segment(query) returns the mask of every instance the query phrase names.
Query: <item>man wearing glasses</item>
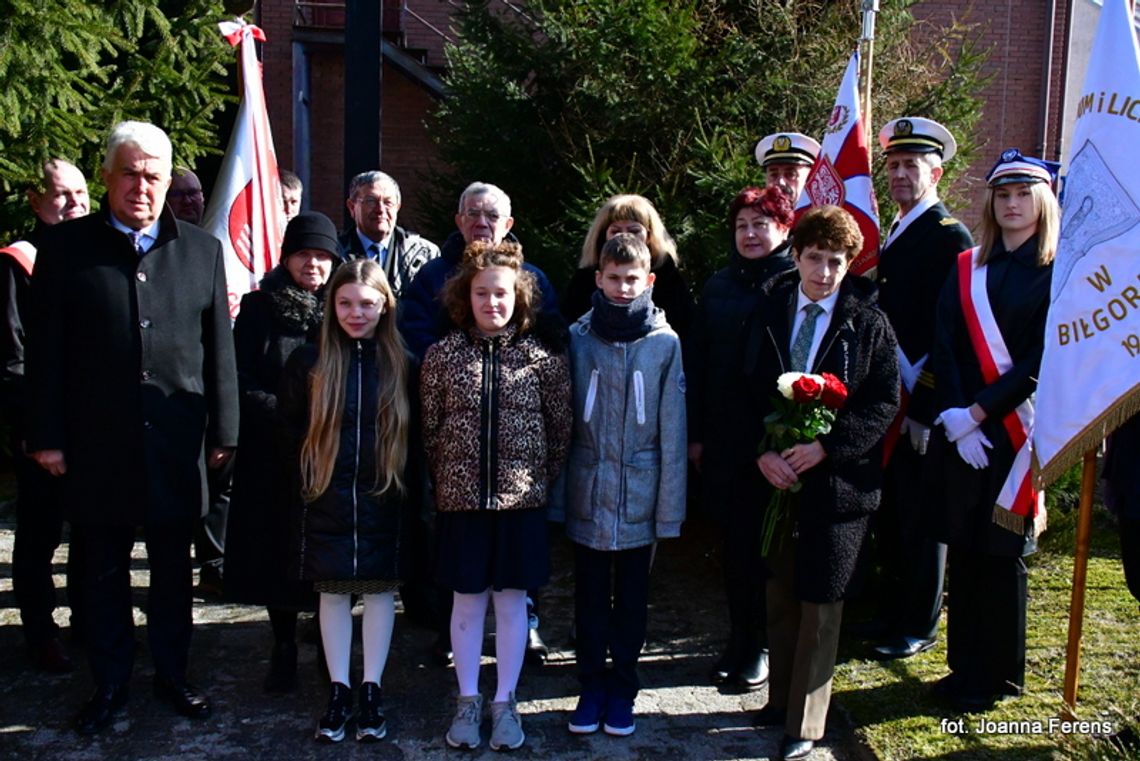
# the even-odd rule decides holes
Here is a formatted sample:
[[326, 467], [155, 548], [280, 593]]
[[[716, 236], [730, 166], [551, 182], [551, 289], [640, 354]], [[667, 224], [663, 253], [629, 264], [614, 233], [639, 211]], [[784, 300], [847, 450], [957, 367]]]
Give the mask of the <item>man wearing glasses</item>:
[[343, 259], [370, 258], [381, 264], [397, 300], [401, 297], [423, 266], [440, 255], [440, 249], [433, 243], [396, 225], [401, 202], [400, 188], [392, 177], [381, 171], [368, 171], [357, 175], [351, 180], [346, 205], [355, 223], [353, 228], [344, 232], [338, 240]]

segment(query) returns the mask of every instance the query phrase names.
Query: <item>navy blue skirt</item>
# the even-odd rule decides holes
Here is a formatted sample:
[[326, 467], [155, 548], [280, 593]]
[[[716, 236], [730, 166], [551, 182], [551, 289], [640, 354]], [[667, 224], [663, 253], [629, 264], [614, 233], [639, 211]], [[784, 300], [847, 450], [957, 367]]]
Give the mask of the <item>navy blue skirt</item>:
[[505, 589], [532, 589], [546, 585], [550, 575], [547, 509], [520, 509], [522, 510], [439, 512], [436, 517], [437, 553], [437, 582], [443, 587], [462, 594], [476, 594], [491, 589], [498, 591]]

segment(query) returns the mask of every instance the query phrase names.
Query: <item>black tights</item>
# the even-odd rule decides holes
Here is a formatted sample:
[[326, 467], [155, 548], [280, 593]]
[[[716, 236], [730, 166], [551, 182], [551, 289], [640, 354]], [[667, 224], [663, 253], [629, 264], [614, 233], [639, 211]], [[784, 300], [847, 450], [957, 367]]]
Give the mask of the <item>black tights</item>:
[[269, 618], [276, 643], [295, 643], [298, 617], [298, 612], [290, 609], [272, 608], [267, 608]]

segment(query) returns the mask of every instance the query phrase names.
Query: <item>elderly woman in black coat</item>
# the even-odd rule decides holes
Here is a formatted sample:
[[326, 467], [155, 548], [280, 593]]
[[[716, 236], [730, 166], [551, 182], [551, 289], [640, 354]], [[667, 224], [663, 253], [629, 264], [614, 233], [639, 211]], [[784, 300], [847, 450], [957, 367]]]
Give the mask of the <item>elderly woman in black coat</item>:
[[882, 470], [881, 440], [899, 407], [899, 378], [895, 336], [884, 314], [876, 306], [876, 288], [868, 279], [847, 275], [847, 267], [863, 243], [856, 221], [839, 207], [824, 206], [805, 213], [793, 231], [793, 258], [797, 270], [773, 277], [763, 288], [763, 296], [749, 330], [743, 363], [753, 397], [760, 401], [754, 426], [758, 448], [763, 439], [763, 418], [772, 411], [778, 376], [786, 372], [831, 373], [845, 384], [848, 395], [829, 432], [781, 451], [764, 451], [755, 461], [764, 479], [756, 503], [766, 505], [773, 492], [800, 486], [798, 504], [788, 516], [792, 523], [789, 540], [771, 546], [765, 560], [770, 576], [766, 589], [770, 656], [769, 702], [758, 717], [758, 724], [784, 727], [780, 758], [803, 759], [824, 732], [843, 604], [850, 591], [871, 515], [879, 505]]
[[236, 602], [267, 605], [275, 641], [264, 689], [271, 692], [289, 691], [295, 686], [297, 654], [295, 635], [298, 611], [316, 607], [311, 585], [288, 581], [288, 555], [293, 531], [286, 506], [291, 503], [281, 491], [284, 479], [277, 437], [277, 393], [283, 369], [290, 354], [309, 339], [321, 322], [325, 285], [338, 258], [335, 226], [323, 213], [305, 211], [290, 221], [285, 233], [280, 264], [264, 277], [258, 290], [244, 295], [234, 331], [241, 405], [239, 443], [227, 534], [224, 584], [227, 597]]
[[702, 505], [717, 517], [724, 535], [723, 562], [730, 634], [726, 649], [711, 670], [710, 680], [750, 689], [760, 688], [768, 678], [765, 602], [765, 575], [760, 561], [758, 540], [763, 513], [752, 498], [762, 477], [755, 466], [756, 451], [751, 431], [738, 423], [742, 414], [754, 401], [740, 374], [742, 331], [759, 300], [762, 286], [775, 275], [793, 268], [788, 237], [793, 220], [792, 201], [778, 188], [744, 187], [731, 202], [727, 222], [735, 246], [724, 268], [713, 274], [705, 284], [685, 347], [688, 417], [689, 457], [700, 474]]

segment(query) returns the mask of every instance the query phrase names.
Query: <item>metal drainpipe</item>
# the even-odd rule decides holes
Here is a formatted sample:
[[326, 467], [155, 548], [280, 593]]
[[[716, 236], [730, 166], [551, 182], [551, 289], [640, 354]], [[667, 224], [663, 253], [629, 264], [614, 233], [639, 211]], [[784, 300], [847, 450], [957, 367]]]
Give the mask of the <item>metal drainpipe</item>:
[[310, 110], [311, 104], [310, 81], [310, 70], [306, 44], [302, 42], [292, 42], [292, 83], [293, 101], [292, 106], [293, 128], [293, 142], [292, 171], [297, 174], [303, 185], [302, 210], [310, 209], [311, 186], [310, 182], [311, 168], [311, 133]]
[[[1056, 6], [1057, 0], [1049, 0], [1048, 12], [1047, 16], [1048, 22], [1045, 44], [1045, 55], [1046, 63], [1043, 75], [1041, 95], [1041, 102], [1040, 131], [1037, 156], [1047, 156], [1049, 124], [1049, 117], [1051, 90], [1051, 81], [1053, 73], [1053, 59], [1055, 38]], [[1062, 116], [1064, 105], [1062, 101], [1061, 106]]]

